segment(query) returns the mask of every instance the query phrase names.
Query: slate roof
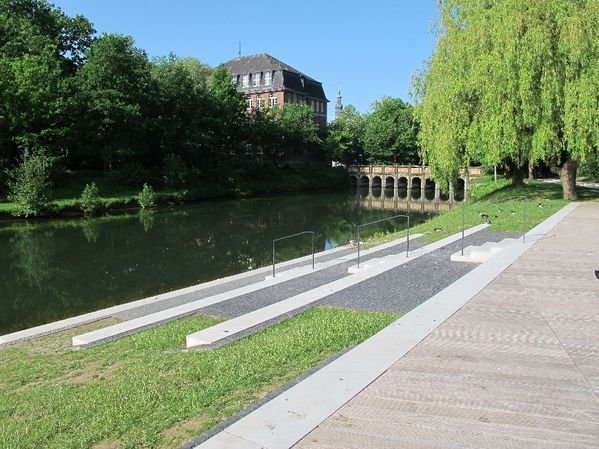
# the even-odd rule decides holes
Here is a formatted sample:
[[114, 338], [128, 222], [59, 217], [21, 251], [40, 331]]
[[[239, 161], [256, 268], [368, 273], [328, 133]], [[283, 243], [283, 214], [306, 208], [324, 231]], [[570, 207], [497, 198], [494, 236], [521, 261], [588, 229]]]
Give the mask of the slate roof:
[[[240, 75], [271, 71], [275, 72], [271, 86], [267, 86], [272, 90], [292, 90], [313, 98], [321, 100], [328, 101], [320, 82], [310, 77], [296, 69], [267, 54], [263, 53], [255, 55], [238, 57], [222, 64], [227, 68], [235, 75]], [[264, 90], [265, 85], [259, 89], [252, 86], [243, 90], [249, 92], [256, 90]]]

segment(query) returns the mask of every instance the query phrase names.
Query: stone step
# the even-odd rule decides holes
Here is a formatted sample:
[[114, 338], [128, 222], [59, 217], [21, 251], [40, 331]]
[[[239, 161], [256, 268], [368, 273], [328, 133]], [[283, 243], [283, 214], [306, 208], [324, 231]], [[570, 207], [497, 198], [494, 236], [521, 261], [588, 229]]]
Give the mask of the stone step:
[[504, 249], [514, 244], [519, 242], [519, 239], [507, 238], [499, 242], [486, 242], [478, 246], [469, 246], [464, 248], [463, 255], [461, 250], [451, 255], [451, 261], [477, 263], [483, 263], [490, 259], [490, 258]]
[[[297, 310], [305, 307], [325, 297], [369, 279], [459, 240], [461, 234], [456, 234], [442, 240], [429, 244], [410, 253], [410, 257], [395, 255], [388, 258], [378, 258], [381, 262], [375, 265], [369, 270], [360, 271], [351, 276], [347, 276], [332, 282], [294, 296], [287, 299], [253, 311], [246, 314], [191, 334], [186, 337], [186, 348], [199, 348], [209, 346], [231, 339], [252, 329], [256, 330], [262, 325], [282, 316], [290, 314]], [[479, 225], [465, 231], [469, 235], [483, 229], [489, 225]]]

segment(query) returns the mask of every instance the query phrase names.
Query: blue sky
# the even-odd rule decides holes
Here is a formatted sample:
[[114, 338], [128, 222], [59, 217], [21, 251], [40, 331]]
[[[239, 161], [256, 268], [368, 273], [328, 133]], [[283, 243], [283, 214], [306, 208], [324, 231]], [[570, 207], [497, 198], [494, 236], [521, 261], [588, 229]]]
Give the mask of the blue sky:
[[150, 57], [165, 55], [172, 52], [180, 56], [193, 56], [213, 66], [237, 56], [239, 41], [242, 46], [242, 55], [268, 53], [323, 83], [329, 101], [329, 118], [332, 118], [338, 86], [342, 86], [343, 104], [353, 104], [362, 112], [368, 111], [373, 101], [387, 95], [409, 100], [409, 85], [411, 77], [431, 54], [435, 41], [432, 32], [436, 10], [436, 0], [407, 1], [403, 0], [319, 0], [286, 1], [244, 0], [213, 1], [177, 0], [162, 1], [148, 0], [54, 0], [53, 3], [69, 15], [82, 14], [92, 22], [99, 33], [112, 32], [133, 36], [137, 46], [147, 51]]

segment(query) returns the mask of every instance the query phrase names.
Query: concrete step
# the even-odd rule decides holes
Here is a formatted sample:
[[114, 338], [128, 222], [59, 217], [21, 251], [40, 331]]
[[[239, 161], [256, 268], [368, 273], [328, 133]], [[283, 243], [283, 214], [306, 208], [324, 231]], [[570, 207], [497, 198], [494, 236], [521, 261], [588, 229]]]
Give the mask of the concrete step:
[[[379, 258], [371, 259], [364, 264], [376, 261], [369, 270], [362, 270], [362, 263], [359, 272], [352, 276], [348, 276], [291, 297], [281, 301], [213, 326], [186, 336], [186, 348], [200, 348], [216, 344], [244, 333], [253, 328], [256, 329], [265, 323], [309, 305], [325, 297], [369, 279], [438, 249], [460, 239], [460, 233], [427, 245], [410, 254], [409, 259], [403, 252], [403, 258], [393, 254], [391, 258]], [[480, 225], [466, 230], [467, 236], [482, 229], [488, 225]]]
[[486, 242], [478, 246], [469, 246], [464, 248], [463, 255], [461, 250], [451, 255], [451, 261], [477, 263], [483, 263], [490, 259], [490, 258], [504, 249], [514, 244], [519, 242], [519, 239], [507, 238], [499, 242]]

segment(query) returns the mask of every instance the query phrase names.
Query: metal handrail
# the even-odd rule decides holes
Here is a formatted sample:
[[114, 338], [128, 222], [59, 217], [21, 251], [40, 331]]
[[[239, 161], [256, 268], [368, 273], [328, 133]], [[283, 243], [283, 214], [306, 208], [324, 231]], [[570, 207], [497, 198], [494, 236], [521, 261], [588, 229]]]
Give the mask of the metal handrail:
[[409, 215], [397, 215], [390, 217], [358, 225], [357, 226], [357, 242], [358, 246], [357, 261], [357, 266], [359, 269], [360, 263], [360, 227], [364, 227], [370, 225], [386, 221], [402, 217], [407, 219], [407, 238], [406, 257], [410, 256], [409, 255], [409, 241], [410, 223], [410, 219]]
[[272, 276], [275, 277], [275, 242], [286, 239], [291, 238], [302, 235], [308, 234], [312, 234], [312, 269], [316, 268], [315, 267], [315, 247], [314, 243], [315, 239], [315, 231], [303, 231], [298, 233], [278, 238], [272, 240], [272, 261], [273, 265], [272, 270]]

